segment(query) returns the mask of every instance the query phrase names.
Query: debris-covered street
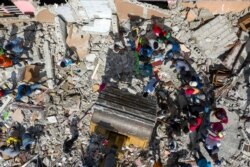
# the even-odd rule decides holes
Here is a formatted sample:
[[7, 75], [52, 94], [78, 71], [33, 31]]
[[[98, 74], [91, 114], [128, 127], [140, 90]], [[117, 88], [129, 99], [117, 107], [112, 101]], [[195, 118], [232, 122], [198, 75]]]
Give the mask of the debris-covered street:
[[69, 0], [3, 0], [0, 4], [0, 152], [0, 167], [145, 167], [250, 167], [250, 37], [250, 2], [242, 0], [236, 1], [207, 0]]

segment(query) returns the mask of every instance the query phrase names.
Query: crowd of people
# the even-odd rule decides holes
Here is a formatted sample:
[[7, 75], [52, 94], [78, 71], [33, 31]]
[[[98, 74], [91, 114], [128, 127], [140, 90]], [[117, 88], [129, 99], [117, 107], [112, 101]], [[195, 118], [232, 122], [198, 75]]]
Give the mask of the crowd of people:
[[[188, 104], [181, 107], [179, 105], [177, 111], [182, 113], [184, 122], [186, 121], [188, 130], [183, 130], [184, 133], [189, 133], [190, 136], [195, 136], [190, 141], [191, 151], [199, 167], [207, 167], [211, 166], [211, 162], [206, 159], [202, 154], [200, 150], [199, 144], [201, 141], [213, 161], [214, 165], [220, 165], [221, 161], [218, 156], [219, 148], [224, 137], [224, 127], [228, 122], [228, 117], [225, 109], [215, 106], [212, 91], [207, 91], [202, 79], [191, 66], [181, 50], [180, 42], [171, 35], [171, 31], [167, 30], [157, 24], [153, 24], [151, 29], [146, 32], [139, 27], [133, 27], [128, 40], [129, 45], [135, 53], [136, 61], [136, 73], [149, 78], [148, 82], [145, 86], [143, 92], [143, 96], [146, 97], [149, 95], [157, 94], [156, 89], [162, 81], [159, 75], [159, 68], [155, 68], [168, 62], [172, 63], [171, 67], [175, 68], [175, 71], [180, 82], [181, 82], [181, 87], [175, 88], [178, 96], [183, 96]], [[166, 109], [161, 108], [159, 119], [171, 117]], [[179, 129], [183, 126], [179, 124], [180, 128], [172, 127], [174, 129]], [[172, 122], [171, 126], [176, 126], [176, 124]], [[189, 164], [183, 164], [178, 166], [184, 166]]]

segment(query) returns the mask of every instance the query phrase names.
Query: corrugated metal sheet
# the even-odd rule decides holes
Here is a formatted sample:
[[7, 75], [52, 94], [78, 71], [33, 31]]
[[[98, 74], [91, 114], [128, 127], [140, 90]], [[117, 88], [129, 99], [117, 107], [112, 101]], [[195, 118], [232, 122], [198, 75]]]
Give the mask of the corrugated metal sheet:
[[132, 135], [141, 138], [146, 139], [150, 139], [155, 124], [156, 114], [156, 98], [145, 98], [139, 95], [133, 95], [128, 93], [112, 87], [108, 87], [100, 94], [98, 99], [94, 107], [94, 113], [91, 121], [109, 130], [125, 135]]

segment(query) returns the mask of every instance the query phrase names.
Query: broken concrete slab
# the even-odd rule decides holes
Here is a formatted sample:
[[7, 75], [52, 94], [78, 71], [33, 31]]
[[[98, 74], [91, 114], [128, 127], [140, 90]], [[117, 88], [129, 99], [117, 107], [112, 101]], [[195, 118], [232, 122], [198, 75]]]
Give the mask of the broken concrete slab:
[[18, 102], [14, 102], [11, 104], [11, 108], [14, 109], [22, 109], [26, 110], [24, 109], [28, 110], [32, 110], [37, 111], [44, 112], [45, 108], [44, 106], [29, 104]]
[[246, 44], [245, 44], [241, 52], [237, 58], [235, 65], [233, 69], [233, 73], [235, 74], [238, 73], [245, 61], [250, 52], [249, 47], [250, 49], [250, 40], [249, 38]]
[[243, 45], [244, 44], [238, 41], [235, 45], [230, 52], [231, 53], [228, 53], [226, 57], [223, 61], [224, 62], [222, 62], [225, 67], [230, 70], [233, 68], [233, 65], [237, 57], [238, 53], [239, 53], [241, 48], [242, 48]]
[[191, 22], [195, 20], [198, 16], [198, 13], [194, 12], [196, 11], [192, 9], [190, 9], [187, 14], [186, 16], [186, 20], [189, 22]]
[[47, 9], [42, 9], [44, 10], [39, 11], [37, 15], [36, 13], [36, 17], [35, 17], [38, 22], [45, 23], [49, 23], [53, 24], [55, 21], [55, 15], [52, 13]]
[[199, 29], [194, 31], [192, 35], [194, 39], [195, 39], [198, 46], [204, 54], [208, 57], [212, 58], [216, 58], [230, 49], [237, 40], [238, 38], [236, 34], [236, 31], [225, 16], [217, 16], [217, 17], [207, 23], [199, 28]]
[[45, 41], [43, 46], [44, 56], [46, 66], [45, 70], [46, 68], [46, 73], [48, 78], [50, 79], [47, 81], [48, 85], [49, 88], [52, 89], [54, 88], [54, 84], [55, 80], [54, 82], [55, 78], [54, 69], [53, 65], [54, 67], [53, 60], [52, 61], [53, 57], [50, 52], [49, 47], [49, 42], [47, 41]]
[[91, 34], [97, 34], [108, 35], [110, 30], [111, 30], [111, 19], [95, 19], [94, 21], [86, 25], [82, 26], [81, 30], [84, 32], [87, 32]]
[[24, 120], [24, 116], [21, 109], [17, 109], [13, 112], [10, 112], [9, 117], [10, 115], [13, 121], [18, 121], [16, 122], [22, 123]]
[[143, 18], [147, 18], [148, 19], [154, 17], [152, 16], [161, 17], [169, 18], [170, 16], [167, 12], [158, 8], [158, 10], [156, 9], [151, 8], [147, 6], [142, 3], [132, 3], [131, 1], [125, 0], [115, 0], [116, 10], [117, 8], [117, 14], [120, 22], [121, 21], [128, 20], [130, 16], [139, 16]]
[[194, 8], [195, 6], [200, 9], [203, 8], [207, 9], [214, 14], [223, 14], [231, 12], [239, 12], [245, 9], [250, 6], [250, 2], [244, 1], [245, 0], [233, 1], [215, 0], [199, 0], [194, 3], [192, 2], [182, 2], [182, 6], [185, 7], [187, 7]]

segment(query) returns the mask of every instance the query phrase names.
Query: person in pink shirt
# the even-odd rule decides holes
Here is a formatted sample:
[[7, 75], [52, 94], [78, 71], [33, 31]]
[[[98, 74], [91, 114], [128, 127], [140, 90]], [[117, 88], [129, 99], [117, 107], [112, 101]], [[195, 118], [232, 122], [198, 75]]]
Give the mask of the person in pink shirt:
[[222, 140], [220, 139], [224, 138], [224, 133], [223, 135], [224, 128], [222, 123], [220, 122], [212, 122], [211, 124], [210, 122], [209, 130], [209, 134], [207, 134], [211, 137], [210, 138], [217, 140]]

